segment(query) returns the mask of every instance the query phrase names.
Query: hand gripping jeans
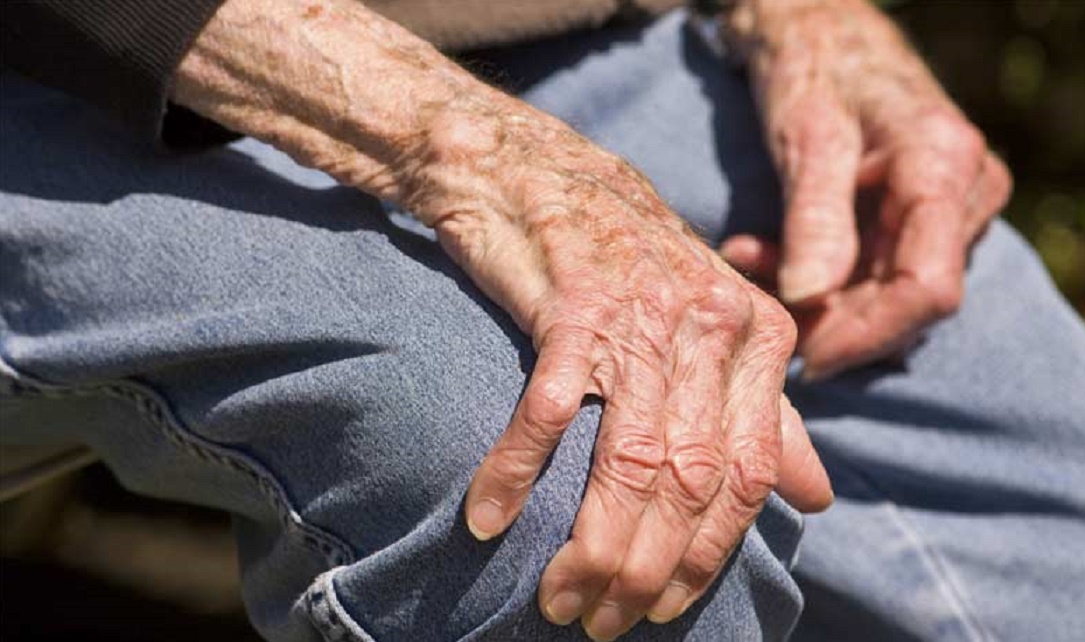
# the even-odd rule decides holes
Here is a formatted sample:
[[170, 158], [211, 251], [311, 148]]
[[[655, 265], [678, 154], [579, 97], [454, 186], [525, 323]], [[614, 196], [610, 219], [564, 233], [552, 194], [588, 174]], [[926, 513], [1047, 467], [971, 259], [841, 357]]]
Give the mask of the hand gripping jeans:
[[[505, 537], [483, 544], [470, 538], [460, 513], [469, 476], [510, 417], [534, 358], [529, 341], [443, 256], [430, 235], [404, 215], [250, 140], [198, 154], [165, 154], [133, 143], [113, 124], [71, 99], [5, 76], [0, 121], [0, 364], [3, 373], [2, 434], [5, 443], [83, 440], [100, 453], [124, 484], [139, 492], [218, 507], [234, 514], [246, 604], [255, 627], [269, 640], [485, 641], [585, 639], [578, 627], [554, 627], [540, 618], [534, 596], [541, 570], [568, 536], [589, 467], [599, 407], [589, 403], [569, 430], [519, 520]], [[803, 640], [1081, 640], [1085, 627], [1085, 332], [1023, 241], [998, 222], [974, 252], [963, 311], [935, 328], [903, 364], [873, 366], [818, 385], [788, 384], [836, 485], [837, 503], [829, 512], [807, 520], [801, 555], [793, 569], [801, 527], [797, 514], [774, 496], [709, 595], [673, 624], [639, 624], [628, 640], [782, 640], [795, 628], [804, 595], [807, 609], [794, 634]], [[680, 11], [649, 25], [582, 34], [494, 53], [486, 64], [533, 102], [644, 169], [670, 204], [713, 244], [737, 230], [772, 234], [779, 224], [779, 189], [764, 150], [744, 79], [726, 70], [689, 34]]]

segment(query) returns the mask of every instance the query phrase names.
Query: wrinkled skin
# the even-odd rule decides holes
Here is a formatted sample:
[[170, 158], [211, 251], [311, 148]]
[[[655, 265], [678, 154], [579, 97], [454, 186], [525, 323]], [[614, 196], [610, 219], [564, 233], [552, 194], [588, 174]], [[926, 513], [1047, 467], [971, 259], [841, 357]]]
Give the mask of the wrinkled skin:
[[[606, 400], [590, 479], [569, 541], [548, 565], [538, 589], [544, 615], [561, 625], [578, 619], [596, 640], [616, 637], [646, 615], [655, 622], [673, 619], [703, 594], [774, 488], [801, 510], [824, 509], [833, 495], [797, 413], [782, 394], [785, 369], [795, 342], [795, 326], [781, 305], [745, 280], [693, 235], [635, 170], [546, 114], [482, 84], [419, 39], [352, 0], [228, 0], [196, 41], [179, 69], [173, 98], [212, 119], [278, 146], [303, 164], [323, 169], [345, 184], [403, 204], [436, 230], [442, 245], [484, 291], [512, 315], [540, 352], [530, 382], [503, 436], [482, 463], [466, 495], [467, 524], [479, 539], [495, 538], [515, 520], [549, 454], [589, 393]], [[782, 253], [758, 238], [735, 238], [723, 250], [730, 262], [771, 279], [778, 273], [781, 296], [801, 321], [808, 374], [823, 375], [900, 349], [926, 324], [957, 307], [967, 249], [1008, 193], [1007, 174], [884, 18], [859, 0], [765, 2], [746, 0], [731, 14], [736, 42], [749, 58], [772, 149], [784, 177], [788, 203]], [[855, 194], [861, 186], [879, 196], [877, 211], [856, 213]]]
[[807, 377], [816, 380], [909, 348], [927, 325], [954, 312], [960, 306], [968, 251], [1008, 198], [1012, 181], [1004, 165], [988, 149], [982, 134], [959, 112], [889, 20], [863, 0], [798, 0], [786, 3], [755, 0], [744, 4], [729, 17], [730, 43], [748, 59], [769, 145], [783, 180], [787, 204], [780, 246], [749, 236], [734, 237], [721, 249], [728, 262], [778, 288], [780, 298], [790, 306], [800, 327], [800, 349]]
[[614, 638], [646, 615], [658, 622], [675, 618], [706, 590], [774, 488], [801, 510], [820, 510], [833, 500], [829, 482], [797, 414], [782, 394], [785, 369], [794, 349], [795, 325], [781, 306], [734, 271], [687, 228], [629, 164], [595, 146], [560, 121], [482, 83], [406, 31], [351, 0], [230, 0], [222, 7], [180, 64], [174, 99], [238, 131], [271, 142], [304, 164], [325, 170], [345, 184], [403, 204], [436, 230], [442, 246], [533, 340], [539, 354], [530, 382], [506, 430], [477, 471], [466, 497], [468, 527], [482, 540], [499, 535], [516, 519], [538, 474], [588, 393], [605, 399], [592, 472], [570, 539], [546, 568], [539, 589], [539, 605], [550, 620], [565, 625], [580, 617], [587, 632], [598, 640]]
[[[588, 393], [606, 399], [591, 475], [571, 538], [548, 566], [539, 589], [540, 606], [550, 620], [564, 625], [582, 616], [585, 629], [596, 639], [611, 639], [646, 615], [659, 622], [673, 619], [706, 590], [781, 478], [781, 456], [787, 469], [780, 490], [804, 508], [821, 509], [830, 499], [827, 482], [798, 417], [781, 392], [795, 337], [793, 322], [779, 305], [730, 269], [665, 206], [644, 178], [625, 162], [601, 150], [559, 122], [510, 102], [506, 112], [496, 108], [464, 120], [461, 112], [434, 125], [438, 135], [414, 179], [419, 185], [451, 184], [448, 175], [472, 176], [462, 193], [430, 195], [424, 187], [411, 192], [421, 197], [407, 205], [433, 213], [440, 242], [477, 282], [532, 335], [540, 357], [509, 428], [479, 468], [466, 500], [470, 528], [482, 540], [503, 532], [521, 510], [532, 484]], [[791, 445], [782, 446], [781, 426]]]

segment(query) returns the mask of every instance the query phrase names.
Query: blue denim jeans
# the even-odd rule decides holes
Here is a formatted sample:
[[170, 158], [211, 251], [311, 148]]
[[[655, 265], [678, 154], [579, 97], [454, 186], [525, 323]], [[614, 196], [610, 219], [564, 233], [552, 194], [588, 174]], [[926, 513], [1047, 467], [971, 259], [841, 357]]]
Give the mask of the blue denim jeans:
[[[551, 626], [539, 616], [534, 593], [543, 567], [568, 536], [589, 467], [600, 407], [588, 403], [568, 431], [516, 525], [496, 542], [476, 543], [464, 527], [461, 500], [473, 469], [508, 421], [534, 360], [530, 342], [443, 255], [429, 233], [403, 213], [303, 168], [253, 139], [194, 154], [167, 154], [139, 145], [88, 107], [11, 77], [3, 77], [0, 123], [0, 413], [4, 443], [83, 441], [98, 451], [125, 485], [139, 492], [221, 508], [234, 514], [246, 603], [252, 622], [268, 640], [433, 641], [583, 640], [579, 628]], [[1073, 640], [1085, 625], [1085, 329], [1055, 291], [1032, 251], [1004, 225], [997, 222], [974, 253], [963, 311], [935, 328], [902, 364], [873, 366], [818, 385], [788, 384], [836, 485], [837, 504], [809, 520], [796, 566], [801, 519], [774, 496], [709, 595], [671, 625], [639, 624], [628, 640], [781, 640], [793, 632], [801, 640]], [[628, 157], [652, 178], [668, 202], [713, 244], [734, 231], [773, 234], [779, 224], [779, 188], [765, 153], [744, 79], [722, 67], [683, 26], [684, 14], [673, 13], [651, 25], [598, 31], [494, 53], [488, 60], [529, 101], [560, 116], [601, 144]]]

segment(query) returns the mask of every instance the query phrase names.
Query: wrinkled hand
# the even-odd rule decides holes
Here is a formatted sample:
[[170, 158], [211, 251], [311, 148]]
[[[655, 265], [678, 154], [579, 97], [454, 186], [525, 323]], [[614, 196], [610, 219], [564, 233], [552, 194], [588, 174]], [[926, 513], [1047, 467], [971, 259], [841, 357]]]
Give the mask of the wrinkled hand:
[[786, 366], [793, 349], [794, 325], [780, 306], [730, 269], [663, 204], [647, 182], [626, 163], [600, 150], [552, 118], [515, 106], [463, 122], [462, 116], [435, 124], [436, 138], [416, 179], [419, 185], [452, 184], [462, 176], [462, 193], [429, 195], [423, 186], [407, 205], [432, 214], [441, 243], [479, 285], [531, 334], [540, 356], [510, 426], [480, 466], [465, 501], [470, 529], [482, 540], [503, 532], [522, 510], [532, 484], [588, 393], [606, 400], [595, 449], [595, 461], [571, 538], [547, 567], [539, 589], [540, 606], [551, 621], [566, 625], [582, 615], [585, 628], [595, 639], [613, 639], [646, 615], [658, 622], [673, 619], [706, 590], [775, 487], [800, 508], [823, 509], [832, 499], [827, 480], [799, 417], [782, 394]]
[[778, 283], [779, 296], [794, 312], [800, 331], [799, 351], [805, 360], [807, 377], [816, 379], [895, 353], [909, 346], [927, 325], [954, 312], [961, 302], [968, 250], [1009, 196], [1011, 179], [1004, 165], [988, 150], [982, 134], [955, 107], [888, 19], [863, 0], [764, 2], [753, 0], [729, 18], [736, 43], [748, 57], [770, 147], [785, 186], [786, 206], [781, 247], [747, 235], [734, 238], [722, 247], [724, 257], [735, 266]]
[[533, 339], [540, 356], [510, 425], [479, 468], [466, 499], [469, 527], [483, 540], [501, 533], [517, 517], [547, 457], [589, 392], [607, 400], [595, 448], [595, 464], [571, 538], [545, 571], [539, 591], [540, 604], [551, 621], [567, 623], [584, 614], [586, 630], [596, 638], [613, 638], [650, 611], [659, 622], [676, 616], [707, 588], [774, 488], [800, 509], [817, 510], [832, 500], [827, 479], [797, 414], [782, 395], [785, 368], [793, 348], [795, 327], [783, 308], [734, 272], [666, 208], [648, 184], [625, 163], [590, 144], [561, 123], [481, 83], [413, 35], [355, 1], [228, 0], [203, 31], [180, 65], [173, 95], [178, 102], [232, 128], [274, 144], [303, 164], [327, 171], [343, 183], [404, 205], [436, 230], [442, 244], [487, 294], [508, 311]]

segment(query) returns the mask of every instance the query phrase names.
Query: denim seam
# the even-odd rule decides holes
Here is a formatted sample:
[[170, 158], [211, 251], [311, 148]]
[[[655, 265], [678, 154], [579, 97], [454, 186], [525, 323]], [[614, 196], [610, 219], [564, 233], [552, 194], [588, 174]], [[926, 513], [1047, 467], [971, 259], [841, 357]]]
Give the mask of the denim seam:
[[911, 522], [895, 502], [889, 502], [890, 514], [901, 530], [921, 554], [926, 557], [930, 566], [937, 571], [932, 575], [937, 578], [944, 594], [949, 598], [949, 602], [957, 613], [970, 637], [980, 641], [994, 639], [986, 634], [980, 624], [965, 605], [964, 593], [958, 585], [955, 577], [944, 558], [934, 549], [925, 542]]
[[282, 485], [260, 464], [248, 456], [207, 440], [186, 428], [170, 409], [164, 398], [144, 384], [125, 380], [120, 380], [77, 386], [65, 386], [40, 382], [14, 369], [0, 355], [0, 381], [7, 380], [0, 390], [14, 396], [37, 396], [56, 399], [102, 395], [130, 402], [138, 413], [162, 431], [170, 441], [187, 453], [202, 460], [225, 466], [244, 475], [256, 484], [261, 493], [269, 500], [279, 517], [285, 532], [294, 532], [305, 545], [322, 555], [331, 568], [354, 562], [354, 556], [349, 546], [338, 537], [305, 521], [293, 507]]
[[968, 637], [975, 642], [982, 642], [995, 639], [970, 612], [966, 605], [965, 592], [959, 587], [954, 575], [943, 557], [925, 541], [900, 508], [880, 487], [854, 466], [843, 462], [837, 462], [851, 471], [855, 479], [875, 495], [885, 501], [889, 509], [891, 518], [914, 548], [926, 562], [937, 585], [955, 612]]
[[305, 608], [310, 620], [326, 642], [377, 642], [347, 611], [338, 598], [334, 584], [334, 578], [343, 567], [338, 567], [321, 574], [306, 593], [304, 598]]

